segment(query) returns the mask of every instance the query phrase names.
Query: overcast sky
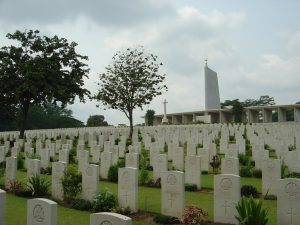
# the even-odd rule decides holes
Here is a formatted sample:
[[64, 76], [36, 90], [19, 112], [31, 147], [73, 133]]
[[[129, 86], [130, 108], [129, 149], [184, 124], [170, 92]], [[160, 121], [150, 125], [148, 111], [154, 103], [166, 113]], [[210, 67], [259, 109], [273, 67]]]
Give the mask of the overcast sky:
[[[204, 109], [204, 61], [207, 57], [209, 67], [218, 73], [221, 101], [238, 98], [242, 100], [249, 98], [258, 98], [262, 95], [269, 95], [275, 98], [276, 104], [288, 104], [300, 101], [300, 0], [253, 0], [249, 1], [227, 0], [100, 0], [91, 1], [87, 0], [0, 0], [0, 47], [9, 43], [5, 35], [16, 30], [37, 29], [44, 35], [48, 36], [57, 35], [78, 43], [78, 52], [89, 57], [88, 63], [90, 70], [89, 78], [85, 82], [86, 87], [94, 94], [97, 90], [98, 73], [104, 72], [105, 66], [111, 63], [112, 56], [120, 49], [142, 45], [150, 52], [156, 54], [163, 63], [162, 72], [166, 73], [168, 92], [154, 99], [150, 105], [144, 107], [144, 111], [136, 110], [134, 114], [134, 123], [144, 122], [141, 118], [147, 109], [154, 109], [158, 115], [163, 113], [163, 100], [168, 99], [167, 112], [179, 112], [200, 110]], [[96, 102], [78, 103], [68, 107], [73, 110], [73, 116], [85, 123], [89, 115], [102, 114], [110, 124], [128, 123], [127, 118], [122, 113], [115, 110], [105, 110], [96, 107]]]

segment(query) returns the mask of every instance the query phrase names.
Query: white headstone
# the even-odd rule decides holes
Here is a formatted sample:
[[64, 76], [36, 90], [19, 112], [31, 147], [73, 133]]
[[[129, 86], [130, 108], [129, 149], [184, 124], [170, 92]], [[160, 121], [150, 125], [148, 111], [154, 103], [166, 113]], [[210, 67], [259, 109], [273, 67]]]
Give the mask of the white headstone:
[[194, 156], [188, 155], [187, 157], [186, 155], [185, 168], [185, 183], [194, 184], [196, 184], [198, 189], [201, 189], [201, 158], [202, 157], [193, 155]]
[[300, 225], [300, 179], [290, 178], [286, 178], [288, 179], [281, 179], [277, 181], [278, 194], [277, 197], [277, 224], [284, 225]]
[[178, 218], [182, 218], [184, 207], [185, 192], [184, 187], [184, 183], [185, 179], [184, 177], [184, 173], [179, 171], [169, 171], [162, 173], [162, 178], [161, 182], [162, 186], [161, 191], [161, 198], [162, 198], [161, 202], [162, 206], [161, 207], [161, 214], [169, 216], [173, 216]]
[[41, 161], [37, 159], [28, 159], [27, 172], [27, 179], [28, 179], [34, 176], [35, 175], [40, 175], [41, 163]]
[[222, 159], [221, 164], [221, 168], [222, 174], [228, 174], [239, 175], [239, 162], [238, 158], [228, 157], [226, 157]]
[[263, 195], [266, 195], [267, 193], [270, 195], [277, 195], [277, 182], [281, 177], [281, 164], [279, 159], [269, 159], [262, 162], [262, 191]]
[[66, 162], [62, 162], [58, 161], [60, 162], [53, 162], [52, 165], [52, 176], [51, 189], [51, 193], [53, 198], [59, 200], [63, 200], [64, 195], [63, 191], [62, 180], [64, 176], [64, 174], [67, 168], [67, 164]]
[[0, 223], [1, 225], [5, 225], [6, 223], [5, 214], [6, 216], [6, 192], [0, 189]]
[[98, 193], [99, 191], [99, 166], [97, 165], [91, 164], [87, 164], [83, 170], [82, 173], [82, 199], [89, 200], [91, 201]]
[[63, 149], [61, 150], [59, 150], [59, 161], [64, 162], [68, 164], [69, 162], [69, 150]]
[[183, 171], [184, 169], [184, 149], [182, 147], [178, 147], [174, 149], [173, 154], [173, 165], [175, 170], [178, 170]]
[[101, 153], [101, 157], [100, 174], [101, 178], [106, 179], [107, 179], [108, 175], [108, 173], [109, 169], [112, 164], [112, 153], [110, 152], [105, 152], [105, 151]]
[[118, 173], [118, 201], [120, 206], [125, 208], [128, 207], [130, 208], [132, 212], [137, 212], [138, 210], [138, 170], [139, 169], [135, 168], [125, 167], [127, 168], [119, 168]]
[[239, 202], [240, 198], [240, 177], [236, 175], [221, 174], [223, 175], [215, 175], [214, 178], [214, 222], [226, 223], [235, 224], [239, 224], [235, 217], [237, 215], [237, 211], [235, 207], [238, 202]]
[[161, 178], [163, 172], [166, 172], [168, 169], [168, 162], [167, 155], [165, 154], [158, 154], [154, 160], [153, 169], [153, 176], [154, 180], [158, 180], [156, 179]]
[[51, 200], [41, 198], [37, 198], [35, 199], [31, 199], [27, 201], [27, 225], [57, 225], [57, 203]]
[[132, 220], [131, 218], [120, 214], [107, 212], [101, 212], [103, 213], [98, 213], [90, 214], [90, 225], [130, 225], [132, 224]]
[[6, 163], [5, 180], [5, 187], [8, 188], [10, 187], [10, 182], [14, 181], [16, 180], [17, 164], [17, 158], [15, 157], [7, 157], [6, 159]]
[[125, 163], [126, 161], [126, 167], [139, 168], [139, 155], [136, 153], [126, 153], [126, 158]]

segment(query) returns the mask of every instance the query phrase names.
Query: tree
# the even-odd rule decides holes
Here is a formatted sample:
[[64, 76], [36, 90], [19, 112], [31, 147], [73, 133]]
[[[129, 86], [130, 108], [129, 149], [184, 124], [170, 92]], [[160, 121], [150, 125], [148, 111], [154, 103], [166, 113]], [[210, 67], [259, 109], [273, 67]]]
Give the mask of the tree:
[[260, 96], [260, 98], [256, 100], [252, 99], [247, 99], [243, 102], [243, 106], [245, 107], [254, 106], [262, 106], [273, 105], [275, 104], [274, 97], [269, 97], [269, 95], [263, 95], [265, 96]]
[[233, 116], [234, 114], [234, 119], [235, 123], [242, 123], [243, 121], [243, 115], [244, 109], [243, 104], [238, 100], [240, 99], [236, 99], [232, 101], [232, 109], [231, 109]]
[[31, 30], [23, 32], [17, 30], [15, 33], [6, 35], [7, 38], [20, 43], [15, 46], [5, 46], [0, 49], [0, 81], [1, 85], [0, 94], [0, 103], [20, 107], [22, 120], [20, 127], [20, 138], [23, 138], [26, 125], [28, 112], [31, 105], [38, 105], [50, 102], [55, 104], [59, 102], [63, 108], [67, 104], [73, 104], [77, 95], [80, 101], [84, 101], [84, 96], [91, 94], [87, 89], [81, 88], [84, 84], [83, 78], [87, 76], [89, 70], [87, 66], [84, 62], [89, 57], [77, 54], [74, 48], [78, 45], [74, 42], [69, 43], [65, 38], [60, 38], [56, 35], [50, 38], [45, 36], [40, 36], [38, 30]]
[[145, 116], [146, 122], [148, 126], [153, 126], [155, 111], [150, 109], [148, 111], [147, 109]]
[[90, 127], [104, 126], [108, 126], [108, 124], [105, 120], [105, 117], [102, 115], [93, 115], [89, 116], [89, 117], [87, 121], [87, 125], [85, 126]]
[[95, 98], [106, 107], [119, 110], [123, 112], [129, 120], [130, 126], [130, 131], [129, 136], [132, 137], [133, 129], [133, 110], [137, 108], [142, 109], [144, 105], [149, 104], [155, 96], [162, 95], [162, 91], [167, 90], [167, 86], [164, 84], [165, 78], [165, 74], [160, 74], [158, 70], [162, 63], [157, 62], [157, 56], [145, 52], [143, 47], [138, 47], [133, 49], [128, 48], [127, 50], [117, 52], [113, 57], [113, 61], [112, 64], [107, 66], [105, 73], [100, 74], [100, 79], [101, 83], [98, 84], [100, 88]]

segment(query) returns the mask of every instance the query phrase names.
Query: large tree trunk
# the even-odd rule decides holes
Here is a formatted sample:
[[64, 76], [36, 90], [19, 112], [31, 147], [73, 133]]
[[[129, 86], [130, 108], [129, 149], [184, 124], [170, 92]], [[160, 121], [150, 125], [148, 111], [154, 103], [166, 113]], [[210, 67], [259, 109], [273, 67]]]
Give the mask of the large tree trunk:
[[27, 117], [29, 109], [29, 103], [24, 103], [22, 106], [22, 110], [21, 114], [22, 113], [20, 132], [20, 139], [23, 139], [24, 137], [24, 135], [27, 123]]
[[133, 131], [133, 117], [132, 112], [133, 111], [129, 112], [129, 117], [130, 127], [130, 131], [129, 138], [132, 139]]

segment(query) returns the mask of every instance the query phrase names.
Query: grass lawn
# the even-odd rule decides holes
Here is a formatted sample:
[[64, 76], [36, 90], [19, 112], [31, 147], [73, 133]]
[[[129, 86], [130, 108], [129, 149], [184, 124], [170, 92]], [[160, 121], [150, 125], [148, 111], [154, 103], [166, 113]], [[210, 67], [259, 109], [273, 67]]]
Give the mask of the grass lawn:
[[[7, 225], [19, 225], [26, 224], [26, 201], [27, 199], [14, 196], [15, 195], [8, 195], [7, 200]], [[140, 210], [160, 213], [161, 207], [161, 190], [156, 188], [149, 188], [139, 186], [139, 198], [138, 202]], [[58, 209], [58, 224], [61, 225], [79, 225], [89, 224], [89, 212], [75, 210], [59, 206]], [[185, 204], [189, 205], [193, 204], [209, 212], [209, 220], [213, 220], [213, 193], [197, 192], [185, 192]], [[268, 225], [276, 225], [276, 201], [264, 200], [262, 204], [269, 209], [269, 221]], [[261, 192], [261, 179], [253, 178], [241, 178], [241, 185], [250, 184], [256, 187]], [[103, 190], [107, 188], [116, 195], [117, 193], [117, 185], [118, 184], [104, 181], [100, 181], [100, 189]], [[202, 186], [205, 188], [213, 188], [213, 175], [209, 174], [210, 175], [202, 175]], [[26, 172], [18, 171], [17, 176], [18, 180], [26, 182]], [[144, 223], [134, 221], [135, 225]], [[50, 176], [44, 175], [46, 177], [50, 179]]]

